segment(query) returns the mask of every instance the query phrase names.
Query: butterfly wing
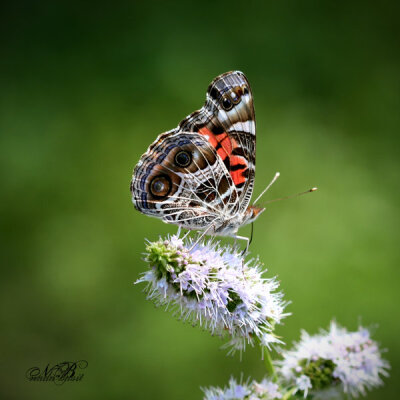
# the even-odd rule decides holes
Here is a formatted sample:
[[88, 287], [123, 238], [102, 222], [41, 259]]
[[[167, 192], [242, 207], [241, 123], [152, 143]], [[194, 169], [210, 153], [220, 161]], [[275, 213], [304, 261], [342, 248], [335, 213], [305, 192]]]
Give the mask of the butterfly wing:
[[178, 131], [190, 131], [197, 132], [206, 138], [223, 162], [233, 182], [239, 198], [238, 209], [232, 209], [233, 213], [243, 213], [248, 208], [254, 186], [255, 170], [256, 137], [255, 128], [255, 116], [252, 92], [247, 79], [241, 71], [233, 71], [221, 75], [214, 79], [209, 85], [204, 106], [187, 117], [178, 126]]
[[166, 222], [176, 224], [188, 229], [202, 230], [214, 224], [214, 231], [221, 232], [221, 228], [230, 218], [245, 213], [251, 197], [254, 183], [255, 157], [255, 122], [253, 100], [249, 84], [243, 73], [236, 71], [221, 75], [213, 80], [209, 86], [204, 106], [187, 117], [174, 130], [161, 134], [142, 157], [135, 167], [131, 184], [132, 200], [138, 210], [148, 215], [161, 218]]
[[238, 205], [238, 199], [231, 176], [227, 172], [224, 164], [215, 149], [203, 135], [195, 132], [185, 132], [174, 130], [161, 134], [143, 156], [135, 167], [131, 184], [132, 199], [135, 206], [139, 211], [151, 216], [162, 218], [164, 222], [176, 224], [188, 229], [203, 230], [213, 222], [216, 228], [222, 212]]

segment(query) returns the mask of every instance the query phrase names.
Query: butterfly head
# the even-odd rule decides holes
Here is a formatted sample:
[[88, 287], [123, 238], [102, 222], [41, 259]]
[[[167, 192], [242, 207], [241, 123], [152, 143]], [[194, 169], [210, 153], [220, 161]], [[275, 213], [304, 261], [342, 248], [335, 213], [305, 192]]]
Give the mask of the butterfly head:
[[243, 224], [248, 224], [255, 221], [265, 210], [265, 208], [256, 206], [254, 205], [252, 205], [248, 207], [245, 213], [243, 220]]

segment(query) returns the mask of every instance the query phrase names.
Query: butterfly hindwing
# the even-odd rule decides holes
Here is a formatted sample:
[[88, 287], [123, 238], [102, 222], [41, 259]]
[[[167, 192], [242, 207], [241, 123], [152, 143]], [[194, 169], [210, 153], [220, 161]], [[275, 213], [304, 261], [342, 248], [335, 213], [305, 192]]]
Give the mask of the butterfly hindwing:
[[166, 222], [181, 225], [188, 229], [201, 229], [217, 220], [224, 209], [229, 210], [233, 207], [237, 207], [238, 200], [236, 191], [231, 189], [234, 185], [231, 178], [217, 153], [204, 136], [195, 132], [178, 132], [174, 130], [160, 135], [143, 156], [135, 168], [131, 185], [134, 205], [140, 211], [146, 214], [161, 218]]

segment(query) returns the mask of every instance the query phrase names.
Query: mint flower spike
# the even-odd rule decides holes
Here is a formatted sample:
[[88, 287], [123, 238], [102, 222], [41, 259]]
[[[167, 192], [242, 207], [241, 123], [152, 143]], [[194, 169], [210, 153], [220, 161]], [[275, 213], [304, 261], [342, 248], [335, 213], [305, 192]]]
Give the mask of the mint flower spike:
[[267, 379], [265, 379], [258, 384], [256, 381], [244, 383], [238, 383], [235, 379], [231, 378], [227, 387], [222, 389], [217, 387], [212, 387], [204, 389], [203, 390], [205, 394], [204, 400], [240, 400], [244, 399], [249, 400], [269, 400], [282, 399], [283, 396], [277, 384]]
[[318, 334], [312, 336], [303, 331], [299, 342], [295, 344], [293, 349], [282, 353], [283, 360], [276, 363], [280, 374], [288, 384], [294, 386], [306, 396], [310, 392], [314, 399], [342, 398], [343, 393], [353, 397], [366, 394], [366, 391], [383, 384], [381, 376], [388, 376], [389, 363], [381, 357], [381, 352], [376, 342], [371, 339], [369, 330], [361, 326], [356, 332], [349, 332], [332, 321], [328, 331], [322, 331]]
[[276, 291], [279, 285], [275, 278], [267, 279], [262, 277], [262, 267], [258, 259], [245, 260], [240, 253], [230, 246], [223, 246], [213, 239], [195, 244], [189, 239], [184, 241], [175, 235], [155, 242], [147, 242], [145, 260], [151, 268], [136, 283], [147, 283], [148, 298], [157, 304], [172, 308], [173, 312], [185, 321], [197, 324], [211, 332], [211, 334], [229, 338], [230, 353], [245, 350], [246, 343], [253, 345], [256, 339], [263, 345], [268, 347], [273, 343], [282, 343], [273, 333], [275, 324], [280, 323], [281, 319], [288, 315], [284, 313], [285, 304], [282, 299], [282, 293]]

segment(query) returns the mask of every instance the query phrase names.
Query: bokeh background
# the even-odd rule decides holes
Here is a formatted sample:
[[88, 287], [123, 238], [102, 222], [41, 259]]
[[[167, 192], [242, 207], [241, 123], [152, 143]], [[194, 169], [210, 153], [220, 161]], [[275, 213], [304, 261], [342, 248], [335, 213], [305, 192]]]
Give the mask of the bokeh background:
[[[354, 330], [360, 322], [375, 329], [375, 338], [383, 345], [393, 368], [384, 388], [372, 392], [367, 399], [397, 399], [399, 391], [399, 203], [400, 63], [398, 1], [326, 2], [136, 2], [15, 1], [1, 7], [1, 55], [0, 138], [1, 160], [1, 328], [0, 397], [6, 399], [68, 399], [72, 398], [121, 399], [202, 399], [201, 386], [226, 384], [230, 375], [260, 379], [265, 372], [258, 350], [249, 349], [242, 359], [226, 357], [220, 340], [181, 322], [146, 301], [142, 288], [132, 284], [147, 267], [141, 259], [145, 238], [152, 239], [176, 229], [136, 212], [130, 202], [129, 183], [133, 166], [157, 135], [176, 126], [181, 119], [204, 103], [206, 87], [216, 75], [237, 68], [246, 73], [253, 88], [258, 127], [256, 193], [260, 192], [278, 170], [282, 176], [267, 195], [267, 200], [318, 186], [316, 193], [293, 200], [271, 204], [256, 224], [251, 253], [260, 255], [268, 270], [267, 276], [278, 275], [292, 314], [278, 330], [288, 344], [297, 339], [302, 328], [314, 333], [333, 318]], [[56, 386], [51, 383], [30, 383], [24, 376], [29, 367], [85, 358], [89, 363], [83, 382]]]

